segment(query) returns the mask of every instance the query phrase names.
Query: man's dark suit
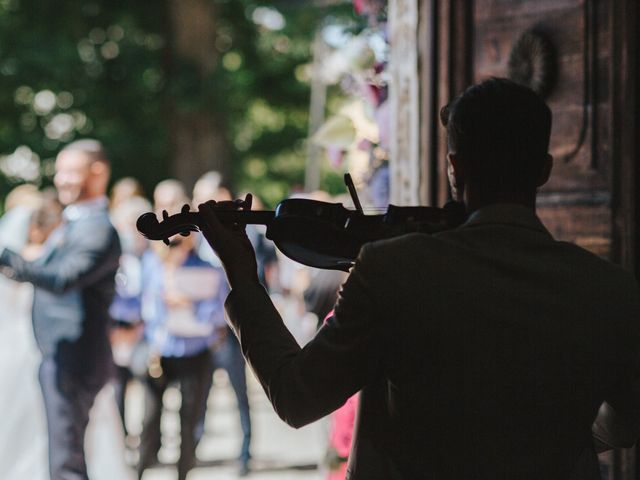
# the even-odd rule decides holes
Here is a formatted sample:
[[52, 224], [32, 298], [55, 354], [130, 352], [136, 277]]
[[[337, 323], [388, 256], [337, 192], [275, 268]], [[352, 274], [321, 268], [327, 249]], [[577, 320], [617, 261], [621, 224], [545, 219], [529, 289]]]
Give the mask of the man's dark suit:
[[88, 421], [88, 414], [95, 397], [108, 378], [112, 359], [107, 333], [108, 323], [108, 311], [114, 291], [114, 277], [119, 263], [120, 245], [116, 232], [109, 220], [104, 200], [68, 207], [66, 211], [67, 221], [53, 233], [45, 245], [42, 257], [33, 262], [26, 261], [16, 253], [5, 249], [0, 255], [0, 266], [13, 279], [32, 283], [34, 287], [33, 322], [36, 339], [43, 356], [39, 377], [43, 393], [49, 432], [49, 454], [51, 478], [55, 480], [87, 479], [83, 450], [84, 435]]

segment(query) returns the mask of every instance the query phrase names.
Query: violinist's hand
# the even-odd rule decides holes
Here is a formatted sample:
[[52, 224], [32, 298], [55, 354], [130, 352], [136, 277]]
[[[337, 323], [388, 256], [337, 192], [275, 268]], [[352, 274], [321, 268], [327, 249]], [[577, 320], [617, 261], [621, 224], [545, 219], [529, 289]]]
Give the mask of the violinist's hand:
[[248, 193], [244, 201], [225, 201], [221, 202], [209, 201], [198, 206], [199, 211], [203, 218], [202, 232], [209, 244], [219, 257], [224, 268], [231, 288], [237, 288], [243, 284], [248, 282], [252, 283], [259, 282], [257, 272], [257, 264], [254, 250], [245, 231], [246, 225], [242, 224], [231, 226], [223, 225], [217, 217], [215, 211], [220, 210], [240, 209], [249, 210], [251, 207], [252, 195]]

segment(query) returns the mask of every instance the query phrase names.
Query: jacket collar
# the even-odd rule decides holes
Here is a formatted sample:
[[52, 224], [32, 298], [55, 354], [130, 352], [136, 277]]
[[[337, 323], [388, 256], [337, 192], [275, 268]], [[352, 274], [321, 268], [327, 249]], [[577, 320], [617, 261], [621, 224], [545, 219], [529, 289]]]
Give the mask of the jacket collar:
[[107, 212], [108, 200], [105, 195], [88, 200], [71, 204], [64, 209], [62, 215], [65, 222], [72, 222], [84, 218], [98, 212]]
[[517, 204], [492, 204], [481, 208], [472, 213], [467, 220], [461, 227], [463, 228], [489, 224], [497, 224], [520, 227], [538, 231], [551, 236], [538, 217], [533, 210], [523, 205]]

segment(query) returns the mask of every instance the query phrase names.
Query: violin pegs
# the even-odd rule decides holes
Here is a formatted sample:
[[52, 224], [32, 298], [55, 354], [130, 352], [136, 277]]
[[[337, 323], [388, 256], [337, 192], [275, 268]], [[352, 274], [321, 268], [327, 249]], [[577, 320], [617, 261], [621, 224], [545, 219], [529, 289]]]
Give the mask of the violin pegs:
[[167, 210], [163, 210], [162, 213], [163, 220], [167, 220], [169, 218], [169, 214], [168, 214]]
[[247, 193], [245, 197], [241, 202], [241, 204], [244, 210], [251, 210], [253, 197], [251, 193]]
[[163, 242], [166, 243], [164, 244], [168, 246], [170, 243], [169, 239], [168, 238], [164, 238], [166, 239], [163, 239]]
[[188, 204], [184, 204], [181, 210], [182, 213], [188, 213], [190, 210], [190, 205]]

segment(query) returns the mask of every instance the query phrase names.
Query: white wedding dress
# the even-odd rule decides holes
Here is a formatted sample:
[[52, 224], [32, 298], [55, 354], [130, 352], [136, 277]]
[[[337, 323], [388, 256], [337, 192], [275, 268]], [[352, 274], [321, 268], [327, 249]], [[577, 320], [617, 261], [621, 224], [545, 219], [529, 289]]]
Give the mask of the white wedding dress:
[[[29, 283], [16, 283], [0, 274], [0, 426], [0, 480], [47, 480], [49, 476], [47, 454], [47, 440], [46, 421], [38, 378], [38, 372], [41, 356], [34, 339], [31, 323], [31, 311], [33, 288]], [[133, 479], [133, 473], [125, 466], [123, 435], [111, 385], [107, 385], [96, 398], [87, 432], [85, 447], [89, 477], [93, 480]], [[0, 247], [6, 247], [20, 252], [25, 245], [31, 211], [19, 205], [0, 218]]]

